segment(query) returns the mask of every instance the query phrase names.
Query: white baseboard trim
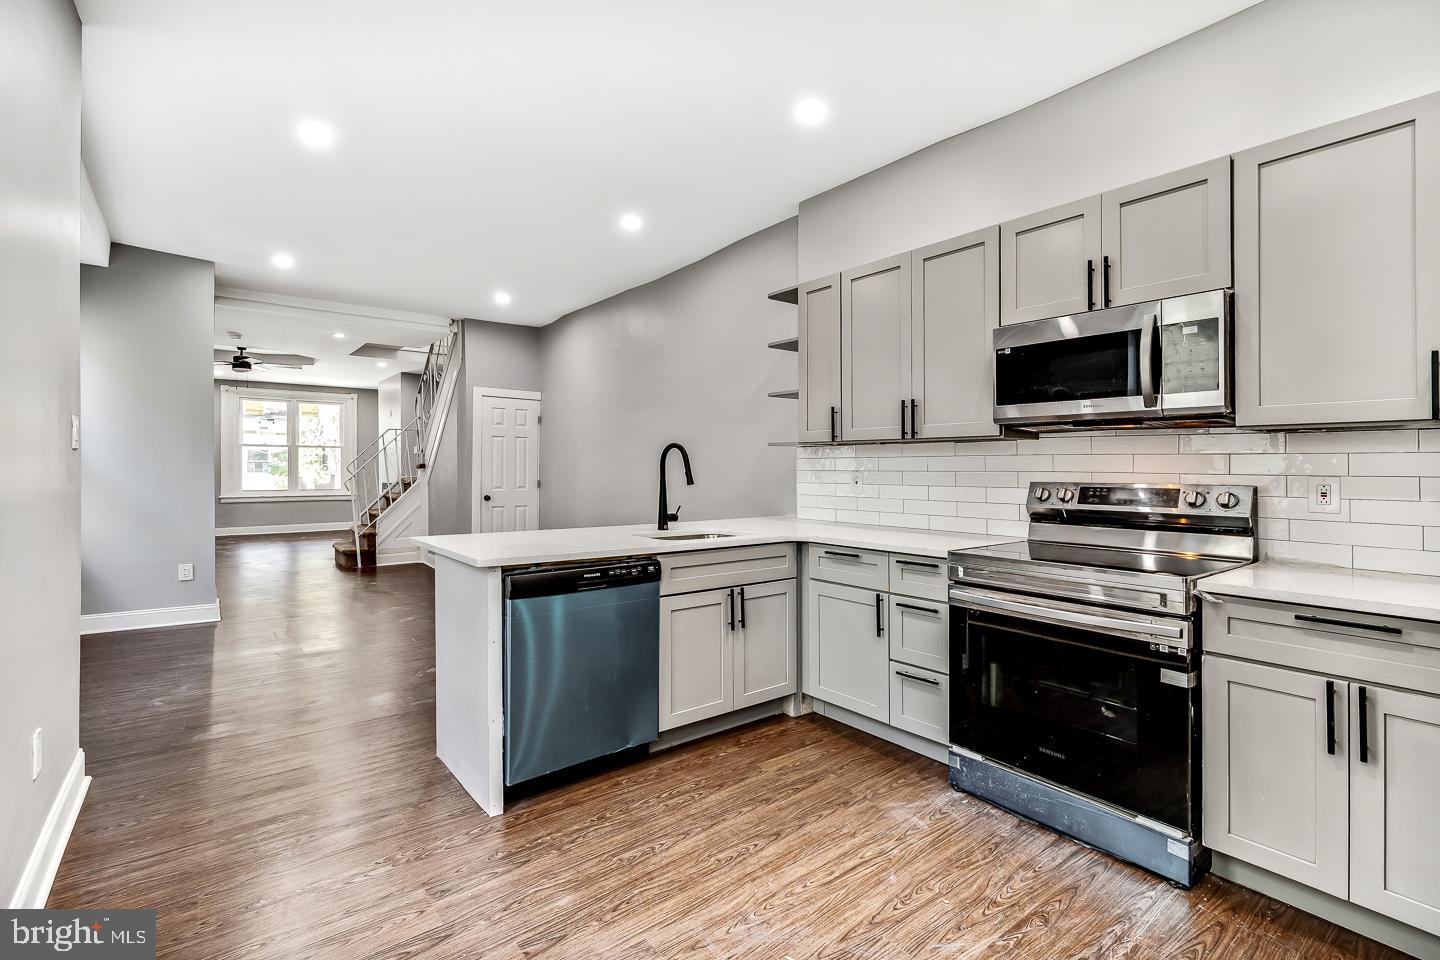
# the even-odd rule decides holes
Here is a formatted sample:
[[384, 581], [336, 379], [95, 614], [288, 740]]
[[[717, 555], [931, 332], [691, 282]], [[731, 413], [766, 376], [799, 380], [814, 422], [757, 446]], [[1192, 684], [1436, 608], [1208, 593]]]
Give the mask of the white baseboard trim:
[[216, 622], [221, 620], [218, 597], [213, 603], [95, 614], [85, 614], [80, 617], [80, 631], [81, 635]]
[[342, 531], [352, 530], [349, 522], [337, 521], [326, 522], [245, 526], [215, 529], [215, 537], [238, 536], [251, 536], [273, 534]]
[[44, 909], [67, 844], [92, 779], [85, 774], [84, 751], [78, 749], [57, 795], [54, 800], [9, 903], [9, 909]]
[[422, 555], [418, 548], [405, 549], [401, 548], [378, 554], [376, 561], [376, 567], [384, 567], [396, 565], [406, 565], [423, 563]]

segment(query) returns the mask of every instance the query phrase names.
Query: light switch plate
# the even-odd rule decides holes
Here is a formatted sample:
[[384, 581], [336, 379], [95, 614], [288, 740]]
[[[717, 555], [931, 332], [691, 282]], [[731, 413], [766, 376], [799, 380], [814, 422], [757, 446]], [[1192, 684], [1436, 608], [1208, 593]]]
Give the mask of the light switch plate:
[[80, 446], [80, 419], [78, 415], [71, 414], [71, 450], [78, 450]]
[[864, 483], [864, 474], [860, 471], [854, 471], [851, 475], [850, 489], [854, 492], [858, 492], [862, 490]]
[[190, 563], [182, 563], [178, 565], [178, 580], [182, 582], [194, 581], [194, 566]]
[[1336, 477], [1322, 477], [1312, 476], [1308, 478], [1307, 512], [1325, 514], [1337, 514], [1341, 512], [1340, 490], [1340, 480]]

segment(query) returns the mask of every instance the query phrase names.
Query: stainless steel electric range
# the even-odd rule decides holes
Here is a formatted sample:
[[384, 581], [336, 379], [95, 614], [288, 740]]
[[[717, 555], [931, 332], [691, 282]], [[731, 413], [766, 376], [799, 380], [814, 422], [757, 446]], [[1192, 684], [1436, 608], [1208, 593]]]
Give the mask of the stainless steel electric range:
[[952, 684], [950, 714], [950, 782], [957, 787], [1189, 887], [1208, 867], [1208, 852], [1199, 845], [1200, 787], [1199, 711], [1200, 623], [1195, 592], [1201, 578], [1254, 561], [1256, 554], [1254, 486], [1034, 482], [1027, 492], [1028, 540], [949, 553]]

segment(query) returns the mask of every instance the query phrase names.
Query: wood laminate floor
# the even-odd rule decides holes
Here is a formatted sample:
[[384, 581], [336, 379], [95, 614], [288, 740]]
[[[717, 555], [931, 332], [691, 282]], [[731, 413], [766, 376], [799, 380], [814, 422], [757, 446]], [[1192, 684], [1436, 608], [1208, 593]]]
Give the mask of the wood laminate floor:
[[81, 655], [82, 742], [94, 780], [51, 896], [52, 907], [155, 907], [163, 957], [246, 958], [862, 958], [1393, 958], [1400, 954], [1225, 881], [1210, 878], [1188, 893], [947, 788], [943, 767], [822, 718], [776, 718], [521, 801], [503, 819], [486, 818], [433, 755], [432, 573], [419, 565], [356, 576], [333, 568], [331, 536], [221, 539], [217, 553], [223, 624], [87, 637]]

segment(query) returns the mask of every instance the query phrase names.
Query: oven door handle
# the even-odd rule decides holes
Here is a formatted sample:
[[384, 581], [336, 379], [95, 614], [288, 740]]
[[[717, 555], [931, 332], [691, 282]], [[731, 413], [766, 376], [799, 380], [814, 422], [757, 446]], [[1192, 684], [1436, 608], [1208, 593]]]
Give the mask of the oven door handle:
[[1139, 357], [1140, 365], [1140, 383], [1143, 405], [1147, 408], [1155, 407], [1157, 403], [1157, 395], [1154, 356], [1154, 343], [1159, 324], [1159, 314], [1145, 314], [1140, 331]]
[[950, 590], [950, 600], [974, 609], [1004, 614], [1013, 614], [1053, 624], [1117, 631], [1130, 636], [1176, 640], [1184, 640], [1184, 626], [1153, 623], [1088, 613], [1037, 603], [1024, 602], [956, 588]]

